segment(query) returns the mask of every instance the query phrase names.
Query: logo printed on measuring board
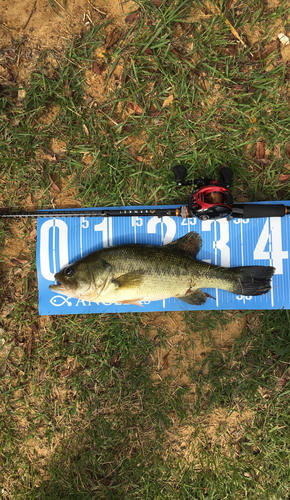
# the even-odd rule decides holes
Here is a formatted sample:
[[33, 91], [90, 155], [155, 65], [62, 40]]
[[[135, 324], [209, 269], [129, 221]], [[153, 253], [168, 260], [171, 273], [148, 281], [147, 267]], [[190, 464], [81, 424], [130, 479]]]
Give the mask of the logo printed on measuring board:
[[256, 265], [271, 265], [276, 267], [271, 293], [256, 297], [235, 296], [223, 290], [211, 289], [205, 290], [216, 299], [210, 299], [202, 306], [191, 306], [181, 302], [177, 299], [143, 303], [142, 311], [218, 309], [254, 309], [289, 308], [290, 297], [289, 284], [289, 251], [287, 245], [289, 241], [289, 216], [282, 218], [253, 219], [213, 220], [202, 221], [196, 218], [184, 219], [176, 217], [145, 217], [137, 216], [96, 218], [83, 217], [38, 219], [37, 261], [39, 288], [39, 314], [72, 314], [82, 312], [142, 312], [140, 307], [133, 305], [91, 303], [60, 295], [53, 295], [48, 286], [55, 283], [54, 274], [64, 267], [96, 250], [129, 243], [134, 244], [165, 245], [179, 238], [188, 232], [193, 230], [200, 234], [203, 241], [202, 248], [198, 255], [198, 259], [216, 265], [230, 267]]

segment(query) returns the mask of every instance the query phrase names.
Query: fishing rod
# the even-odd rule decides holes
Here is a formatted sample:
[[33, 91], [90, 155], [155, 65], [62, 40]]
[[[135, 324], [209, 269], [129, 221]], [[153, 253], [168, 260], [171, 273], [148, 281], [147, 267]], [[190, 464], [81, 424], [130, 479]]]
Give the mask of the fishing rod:
[[177, 186], [185, 186], [194, 185], [195, 188], [190, 195], [188, 203], [177, 208], [154, 208], [150, 207], [141, 209], [129, 208], [125, 209], [121, 208], [110, 208], [74, 209], [41, 210], [32, 212], [18, 211], [14, 211], [9, 208], [0, 208], [0, 218], [36, 218], [59, 217], [114, 217], [137, 216], [155, 216], [159, 217], [170, 216], [180, 217], [184, 219], [194, 217], [196, 217], [201, 220], [213, 220], [223, 218], [240, 218], [244, 219], [270, 217], [282, 217], [290, 213], [290, 207], [283, 204], [261, 204], [249, 203], [237, 204], [233, 203], [233, 196], [229, 189], [232, 184], [233, 171], [227, 167], [220, 169], [221, 183], [215, 180], [211, 180], [207, 178], [197, 179], [190, 181], [185, 181], [187, 174], [187, 170], [184, 165], [179, 164], [173, 167], [173, 171]]

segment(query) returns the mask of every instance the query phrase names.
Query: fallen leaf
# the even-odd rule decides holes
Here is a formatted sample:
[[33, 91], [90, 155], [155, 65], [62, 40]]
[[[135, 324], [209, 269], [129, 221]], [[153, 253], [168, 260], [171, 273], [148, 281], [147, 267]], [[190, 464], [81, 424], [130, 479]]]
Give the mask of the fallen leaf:
[[57, 162], [58, 158], [58, 157], [52, 150], [48, 149], [46, 151], [43, 149], [45, 157], [48, 161]]
[[159, 115], [159, 111], [157, 109], [153, 104], [150, 108], [150, 111], [149, 112], [151, 116], [156, 117]]
[[137, 104], [130, 102], [129, 105], [131, 109], [133, 109], [134, 112], [138, 115], [142, 115], [143, 113], [143, 111], [141, 107]]
[[259, 159], [263, 159], [265, 156], [265, 143], [263, 142], [257, 142], [256, 147], [256, 158]]
[[171, 52], [176, 55], [179, 59], [182, 59], [178, 52], [173, 48], [172, 47]]
[[[237, 31], [226, 17], [225, 17], [224, 21], [225, 23], [229, 28], [232, 33], [236, 39], [238, 39], [242, 46], [246, 48], [246, 45], [239, 35], [239, 34]], [[221, 10], [217, 4], [215, 4], [214, 7], [215, 9], [219, 14], [222, 18], [223, 15], [221, 11]]]
[[27, 282], [27, 292], [28, 294], [31, 290], [34, 283], [34, 279], [33, 278], [29, 278]]
[[125, 18], [125, 22], [131, 24], [135, 21], [139, 19], [140, 15], [140, 11], [139, 10], [135, 12], [130, 14]]
[[222, 49], [224, 54], [227, 54], [232, 56], [236, 56], [238, 53], [238, 49], [237, 45], [235, 46], [230, 46], [226, 47], [223, 49]]
[[69, 375], [70, 371], [71, 370], [66, 369], [68, 370], [64, 370], [61, 372], [61, 376], [65, 377], [65, 376]]
[[0, 366], [0, 377], [4, 377], [6, 373], [7, 367], [7, 362], [5, 361], [1, 363]]
[[254, 87], [250, 85], [246, 90], [248, 94], [255, 94], [256, 90], [257, 90], [256, 87]]
[[27, 357], [30, 358], [32, 349], [32, 345], [33, 339], [32, 341], [32, 336], [31, 336], [27, 344]]
[[168, 354], [164, 356], [163, 359], [163, 370], [167, 370], [169, 366], [168, 363]]
[[100, 57], [105, 58], [107, 54], [107, 52], [105, 48], [105, 47], [101, 49], [100, 48], [99, 52], [95, 53], [97, 52], [94, 53], [95, 57]]
[[286, 191], [283, 187], [281, 190], [280, 188], [277, 194], [278, 196], [279, 201], [280, 200], [284, 200], [286, 195]]
[[158, 87], [162, 86], [163, 82], [163, 77], [161, 77], [161, 79], [160, 77], [154, 85], [154, 89]]
[[92, 67], [92, 71], [97, 75], [100, 75], [101, 73], [100, 68], [96, 61], [93, 61]]
[[263, 59], [267, 58], [267, 57], [277, 49], [278, 49], [279, 45], [279, 44], [278, 40], [276, 40], [265, 46], [264, 50], [262, 52], [260, 57]]
[[51, 186], [56, 192], [60, 193], [61, 191], [59, 187], [54, 183], [50, 175], [49, 174], [49, 178], [51, 185]]
[[133, 157], [135, 157], [137, 153], [136, 149], [132, 146], [129, 146], [128, 150], [129, 154]]
[[10, 262], [13, 264], [18, 265], [22, 265], [27, 263], [27, 260], [23, 260], [12, 258], [11, 257]]
[[30, 324], [30, 326], [31, 330], [35, 333], [38, 333], [38, 328], [36, 324], [34, 323]]
[[65, 92], [64, 92], [66, 97], [72, 96], [71, 95], [71, 91], [69, 89], [68, 80], [66, 80], [64, 86]]
[[107, 65], [106, 63], [102, 63], [99, 68], [101, 73], [101, 74], [107, 70]]
[[278, 179], [278, 183], [279, 182], [283, 183], [288, 181], [290, 177], [290, 174], [281, 174]]
[[108, 48], [115, 44], [120, 38], [121, 33], [118, 29], [114, 29], [107, 37], [106, 40], [105, 47]]
[[239, 84], [235, 85], [234, 84], [233, 89], [239, 91], [244, 91], [244, 86]]
[[289, 143], [286, 145], [285, 152], [288, 158], [290, 158], [290, 145]]
[[230, 10], [232, 6], [233, 2], [233, 0], [228, 0], [226, 4], [226, 10]]
[[276, 40], [270, 43], [271, 44], [266, 45], [262, 51], [257, 51], [253, 56], [253, 60], [262, 59], [262, 60], [265, 59], [276, 50], [279, 46], [279, 42], [280, 41]]
[[36, 239], [37, 233], [37, 229], [33, 229], [30, 233], [28, 239], [30, 241], [32, 241]]
[[132, 126], [130, 125], [125, 125], [124, 124], [123, 129], [125, 132], [130, 132], [132, 130]]
[[152, 2], [155, 7], [158, 8], [162, 5], [163, 0], [153, 0]]
[[255, 159], [255, 162], [258, 163], [268, 165], [269, 165], [273, 162], [271, 160], [263, 158], [259, 159]]
[[118, 352], [117, 354], [112, 357], [110, 364], [111, 367], [116, 367], [117, 369], [120, 365], [119, 356], [120, 356]]
[[174, 99], [173, 95], [171, 95], [167, 97], [164, 101], [162, 107], [163, 109], [166, 105], [167, 106], [172, 103], [173, 99]]
[[88, 129], [84, 123], [83, 126], [84, 132], [86, 136], [89, 136], [89, 132]]
[[148, 47], [144, 50], [144, 54], [145, 53], [149, 55], [153, 55], [153, 51]]
[[13, 311], [14, 308], [15, 307], [10, 304], [9, 304], [5, 306], [4, 306], [1, 312], [2, 317], [5, 318]]
[[136, 156], [136, 160], [141, 163], [144, 159], [142, 156]]
[[274, 362], [273, 361], [271, 358], [266, 358], [265, 360], [265, 364], [269, 366], [272, 366]]

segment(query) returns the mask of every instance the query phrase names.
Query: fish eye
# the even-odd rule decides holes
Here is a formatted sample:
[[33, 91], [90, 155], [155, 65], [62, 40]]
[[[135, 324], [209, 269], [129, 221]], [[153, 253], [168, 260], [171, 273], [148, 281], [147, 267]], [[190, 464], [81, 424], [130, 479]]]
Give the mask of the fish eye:
[[66, 267], [65, 274], [66, 276], [71, 277], [74, 273], [74, 269], [72, 267], [68, 267], [67, 269]]

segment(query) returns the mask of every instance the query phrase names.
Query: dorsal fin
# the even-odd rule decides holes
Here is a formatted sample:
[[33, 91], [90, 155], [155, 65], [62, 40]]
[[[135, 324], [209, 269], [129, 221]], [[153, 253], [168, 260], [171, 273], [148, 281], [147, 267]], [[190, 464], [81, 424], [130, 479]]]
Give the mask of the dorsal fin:
[[202, 245], [202, 239], [199, 234], [193, 231], [191, 231], [182, 237], [166, 246], [174, 247], [175, 248], [184, 251], [189, 254], [190, 254], [190, 256], [195, 258], [201, 249]]

